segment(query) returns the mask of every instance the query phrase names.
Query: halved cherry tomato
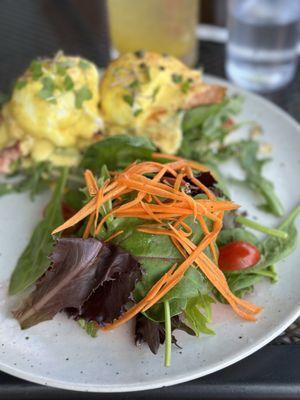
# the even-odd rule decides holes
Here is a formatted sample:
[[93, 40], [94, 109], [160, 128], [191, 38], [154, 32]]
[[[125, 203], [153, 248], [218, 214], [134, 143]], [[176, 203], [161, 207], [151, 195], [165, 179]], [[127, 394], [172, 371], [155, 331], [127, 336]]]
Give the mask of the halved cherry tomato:
[[242, 269], [250, 267], [255, 265], [260, 259], [260, 253], [257, 247], [247, 242], [241, 241], [233, 241], [219, 248], [219, 266], [221, 270], [228, 271], [233, 271]]

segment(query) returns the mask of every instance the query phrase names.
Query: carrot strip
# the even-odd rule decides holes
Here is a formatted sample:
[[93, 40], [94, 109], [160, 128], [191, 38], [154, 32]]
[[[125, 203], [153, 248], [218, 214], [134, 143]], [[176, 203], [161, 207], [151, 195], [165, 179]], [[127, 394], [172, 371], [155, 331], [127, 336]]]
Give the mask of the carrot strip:
[[68, 228], [74, 225], [88, 216], [92, 213], [93, 213], [95, 209], [96, 199], [92, 198], [86, 205], [68, 220], [66, 221], [61, 225], [52, 231], [52, 235]]
[[115, 238], [125, 232], [122, 230], [120, 230], [116, 232], [111, 235], [106, 239], [105, 238], [105, 242], [108, 242]]
[[90, 214], [87, 225], [86, 226], [82, 237], [84, 238], [82, 239], [85, 239], [89, 237], [91, 228], [95, 217], [95, 212], [91, 213], [93, 214]]
[[91, 196], [93, 196], [97, 194], [98, 189], [98, 185], [96, 180], [93, 174], [90, 170], [85, 170], [84, 175], [85, 180], [88, 191]]

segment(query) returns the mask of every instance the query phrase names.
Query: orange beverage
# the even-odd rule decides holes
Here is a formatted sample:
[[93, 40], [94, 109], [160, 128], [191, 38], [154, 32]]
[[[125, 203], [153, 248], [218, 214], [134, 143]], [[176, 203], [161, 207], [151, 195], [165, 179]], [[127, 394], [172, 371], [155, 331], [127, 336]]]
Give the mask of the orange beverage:
[[162, 53], [168, 53], [180, 59], [191, 66], [195, 64], [197, 59], [197, 46], [196, 29], [198, 18], [198, 0], [108, 0], [109, 19], [111, 40], [113, 47], [118, 53], [122, 53], [139, 50], [150, 50]]

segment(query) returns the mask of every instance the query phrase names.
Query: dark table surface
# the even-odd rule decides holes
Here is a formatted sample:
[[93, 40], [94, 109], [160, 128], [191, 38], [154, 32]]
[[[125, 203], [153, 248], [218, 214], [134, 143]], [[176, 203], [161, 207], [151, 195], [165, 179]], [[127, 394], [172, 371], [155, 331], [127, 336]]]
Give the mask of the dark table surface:
[[[8, 92], [13, 82], [34, 57], [51, 55], [61, 48], [68, 54], [78, 54], [91, 60], [100, 66], [106, 66], [109, 60], [109, 50], [104, 0], [89, 0], [88, 4], [80, 0], [0, 0], [0, 91]], [[129, 394], [92, 394], [71, 392], [37, 385], [0, 373], [0, 399], [54, 399], [58, 398], [69, 399], [136, 399], [161, 397], [165, 399], [279, 399], [300, 399], [300, 346], [296, 344], [300, 341], [300, 323], [297, 322], [271, 344], [246, 359], [224, 370], [194, 381], [169, 388]], [[224, 78], [224, 64], [225, 54], [224, 45], [211, 42], [201, 42], [200, 47], [199, 65], [203, 66], [206, 73]], [[300, 76], [299, 69], [296, 77], [287, 87], [279, 91], [265, 96], [277, 104], [299, 121], [300, 95]]]

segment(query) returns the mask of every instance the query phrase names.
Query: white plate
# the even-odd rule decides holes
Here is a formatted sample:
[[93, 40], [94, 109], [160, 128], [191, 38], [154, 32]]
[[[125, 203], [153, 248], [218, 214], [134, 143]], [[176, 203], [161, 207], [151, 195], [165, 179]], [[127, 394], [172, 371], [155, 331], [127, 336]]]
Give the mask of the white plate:
[[[212, 326], [216, 332], [216, 336], [196, 338], [183, 333], [175, 332], [182, 349], [172, 348], [172, 366], [166, 370], [163, 365], [163, 347], [157, 356], [153, 356], [147, 347], [136, 348], [133, 343], [132, 327], [130, 324], [112, 332], [99, 334], [98, 338], [93, 339], [88, 336], [72, 321], [60, 314], [52, 321], [46, 322], [22, 332], [17, 323], [11, 316], [10, 311], [15, 300], [7, 297], [8, 280], [19, 254], [26, 244], [37, 221], [46, 199], [42, 197], [35, 204], [31, 203], [26, 195], [12, 195], [0, 199], [0, 274], [0, 300], [1, 304], [0, 321], [0, 345], [1, 357], [0, 368], [8, 373], [37, 383], [75, 390], [103, 392], [113, 392], [143, 390], [175, 384], [200, 377], [221, 369], [249, 355], [269, 342], [286, 328], [300, 313], [300, 270], [299, 266], [300, 252], [299, 248], [285, 261], [277, 265], [279, 276], [279, 283], [274, 285], [267, 283], [259, 284], [249, 299], [264, 307], [264, 311], [259, 317], [257, 323], [247, 323], [235, 317], [228, 306], [219, 305], [214, 308], [214, 320]], [[262, 98], [228, 85], [231, 92], [240, 92], [245, 96], [246, 100], [241, 120], [248, 119], [259, 121], [264, 128], [263, 141], [272, 142], [274, 162], [267, 166], [265, 174], [273, 180], [287, 212], [300, 200], [299, 174], [300, 170], [300, 134], [298, 124], [281, 110]], [[236, 189], [233, 193], [233, 198], [268, 224], [275, 224], [276, 220], [257, 211], [251, 204], [255, 201]], [[210, 82], [225, 82], [210, 78]]]

